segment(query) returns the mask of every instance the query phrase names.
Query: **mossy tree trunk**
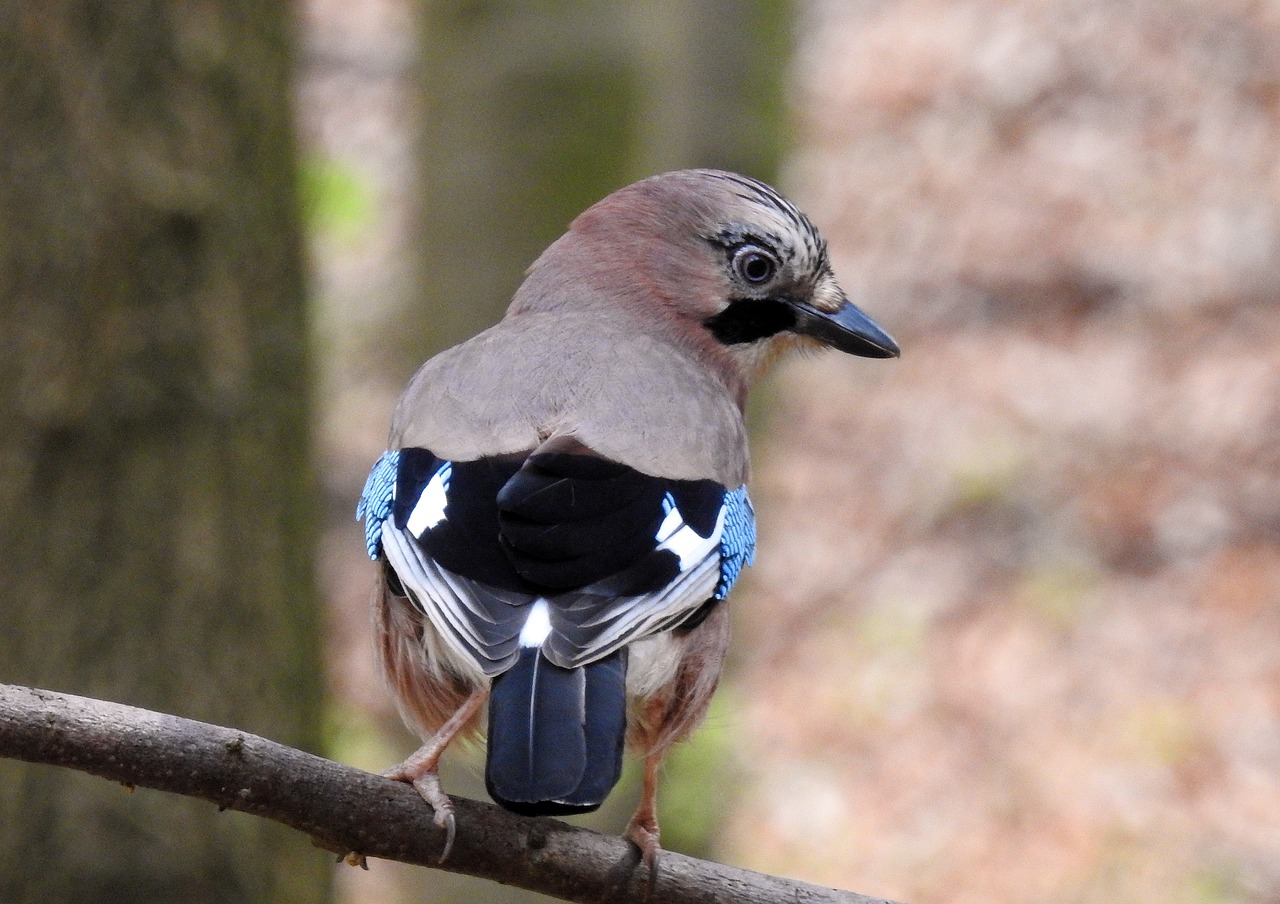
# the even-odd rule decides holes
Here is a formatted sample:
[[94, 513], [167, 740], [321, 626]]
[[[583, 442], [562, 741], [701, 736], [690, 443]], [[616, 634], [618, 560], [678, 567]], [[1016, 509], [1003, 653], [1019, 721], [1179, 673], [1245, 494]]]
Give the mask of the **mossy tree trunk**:
[[[0, 0], [0, 586], [0, 680], [92, 695], [242, 728], [315, 750], [321, 688], [313, 575], [303, 277], [294, 194], [286, 4], [242, 0], [38, 3]], [[4, 762], [0, 772], [0, 901], [16, 902], [316, 902], [326, 897], [329, 863], [304, 840], [261, 821], [142, 791], [136, 794], [70, 773]]]

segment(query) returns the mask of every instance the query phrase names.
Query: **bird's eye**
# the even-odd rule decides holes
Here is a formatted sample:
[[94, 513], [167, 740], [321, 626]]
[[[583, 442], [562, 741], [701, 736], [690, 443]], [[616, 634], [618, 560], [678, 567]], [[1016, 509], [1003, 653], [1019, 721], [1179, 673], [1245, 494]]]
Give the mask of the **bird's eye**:
[[766, 283], [776, 274], [778, 267], [778, 262], [773, 256], [758, 246], [748, 245], [740, 248], [734, 253], [732, 264], [734, 271], [741, 279], [750, 284], [759, 285]]

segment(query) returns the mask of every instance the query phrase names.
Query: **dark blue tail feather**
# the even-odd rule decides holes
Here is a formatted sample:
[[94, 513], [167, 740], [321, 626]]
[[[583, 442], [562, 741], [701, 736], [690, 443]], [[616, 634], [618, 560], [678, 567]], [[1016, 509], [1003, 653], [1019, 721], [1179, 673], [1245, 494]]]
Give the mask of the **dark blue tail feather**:
[[626, 722], [626, 654], [623, 650], [581, 668], [565, 669], [550, 663], [536, 648], [523, 648], [515, 666], [495, 679], [490, 699], [486, 783], [490, 796], [504, 808], [527, 815], [550, 815], [587, 812], [598, 808], [620, 777]]
[[619, 780], [621, 774], [626, 730], [626, 653], [625, 649], [584, 667], [586, 675], [586, 719], [585, 724], [586, 768], [582, 779], [572, 795], [565, 799], [565, 804], [581, 808], [584, 812], [598, 808]]

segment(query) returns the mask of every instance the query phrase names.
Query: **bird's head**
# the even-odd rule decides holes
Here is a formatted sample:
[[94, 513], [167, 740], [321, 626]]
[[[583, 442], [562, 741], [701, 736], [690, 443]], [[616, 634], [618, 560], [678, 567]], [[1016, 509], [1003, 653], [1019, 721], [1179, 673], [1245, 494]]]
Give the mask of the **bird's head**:
[[825, 242], [806, 216], [768, 185], [744, 176], [718, 170], [683, 170], [651, 177], [614, 192], [578, 216], [567, 233], [538, 258], [511, 306], [512, 315], [527, 310], [586, 309], [604, 316], [623, 317], [645, 331], [659, 333], [729, 365], [746, 384], [783, 350], [819, 344], [864, 357], [889, 358], [899, 355], [898, 345], [880, 326], [848, 300], [834, 278]]

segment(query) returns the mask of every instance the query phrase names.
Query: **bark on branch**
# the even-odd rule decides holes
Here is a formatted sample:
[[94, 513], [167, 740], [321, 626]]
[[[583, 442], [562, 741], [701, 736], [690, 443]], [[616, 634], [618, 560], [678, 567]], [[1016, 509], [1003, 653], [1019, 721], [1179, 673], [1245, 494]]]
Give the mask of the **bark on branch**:
[[520, 817], [484, 803], [456, 797], [457, 836], [447, 864], [438, 865], [444, 833], [433, 824], [431, 811], [410, 787], [237, 730], [113, 703], [25, 687], [0, 685], [0, 756], [76, 769], [121, 783], [180, 794], [270, 819], [309, 834], [323, 848], [439, 868], [502, 882], [574, 902], [778, 902], [839, 902], [843, 904], [888, 904], [877, 899], [663, 852], [656, 884], [649, 895], [647, 870], [637, 867], [637, 854], [626, 841], [549, 819]]

